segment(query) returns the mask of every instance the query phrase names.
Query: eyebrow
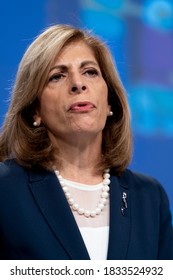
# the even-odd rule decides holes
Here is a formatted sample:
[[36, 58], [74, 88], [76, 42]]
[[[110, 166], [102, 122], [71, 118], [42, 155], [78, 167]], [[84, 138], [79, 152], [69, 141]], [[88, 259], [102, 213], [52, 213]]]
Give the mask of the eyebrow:
[[[94, 61], [90, 60], [88, 60], [81, 62], [80, 67], [81, 68], [82, 68], [88, 65], [91, 65], [99, 67], [98, 63]], [[60, 65], [56, 65], [51, 68], [50, 71], [50, 72], [55, 69], [61, 69], [63, 71], [67, 71], [68, 67], [68, 66], [61, 64]]]

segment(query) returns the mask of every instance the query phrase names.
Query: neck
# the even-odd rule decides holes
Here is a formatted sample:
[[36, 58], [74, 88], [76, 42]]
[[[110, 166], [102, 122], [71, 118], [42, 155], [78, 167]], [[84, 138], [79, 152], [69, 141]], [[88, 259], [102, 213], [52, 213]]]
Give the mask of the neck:
[[57, 147], [57, 151], [55, 155], [55, 159], [57, 156], [57, 160], [55, 160], [54, 164], [56, 168], [60, 170], [60, 172], [64, 178], [78, 182], [86, 184], [96, 184], [102, 181], [103, 174], [99, 173], [97, 169], [97, 165], [101, 159], [102, 155], [101, 150], [101, 140], [99, 141], [91, 141], [90, 143], [82, 142], [78, 143], [77, 140], [74, 144], [68, 142], [58, 141], [58, 142], [55, 148]]

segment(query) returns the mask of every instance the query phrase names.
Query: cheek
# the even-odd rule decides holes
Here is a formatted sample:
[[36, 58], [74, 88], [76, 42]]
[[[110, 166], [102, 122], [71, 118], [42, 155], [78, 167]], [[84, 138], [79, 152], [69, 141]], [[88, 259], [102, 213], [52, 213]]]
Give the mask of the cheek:
[[106, 84], [104, 81], [104, 84], [102, 88], [102, 93], [101, 91], [102, 95], [102, 109], [104, 110], [106, 115], [108, 115], [110, 111], [110, 105], [108, 103], [108, 89]]
[[51, 98], [47, 98], [47, 96], [45, 95], [43, 95], [40, 100], [40, 106], [38, 114], [40, 117], [42, 122], [46, 125], [48, 122], [49, 124], [49, 120], [51, 121], [53, 114], [54, 116], [54, 112], [55, 108], [54, 110], [55, 103]]
[[44, 91], [40, 99], [40, 111], [42, 115], [43, 113], [43, 115], [48, 112], [54, 111], [55, 108], [58, 103], [56, 99], [57, 99], [57, 96], [52, 92], [48, 92]]

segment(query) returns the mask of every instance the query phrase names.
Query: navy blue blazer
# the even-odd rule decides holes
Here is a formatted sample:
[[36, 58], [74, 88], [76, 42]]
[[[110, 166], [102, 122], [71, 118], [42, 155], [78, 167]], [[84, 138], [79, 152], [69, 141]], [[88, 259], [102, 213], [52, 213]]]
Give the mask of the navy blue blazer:
[[[0, 164], [0, 259], [7, 260], [47, 259], [52, 260], [88, 260], [89, 256], [79, 230], [61, 187], [54, 173], [46, 170], [37, 172], [31, 171], [18, 165], [13, 159]], [[126, 170], [120, 178], [111, 173], [110, 198], [110, 224], [109, 241], [107, 259], [115, 260], [116, 259], [123, 260], [127, 259], [131, 260], [138, 259], [152, 260], [153, 259], [173, 259], [173, 231], [171, 223], [171, 214], [169, 208], [168, 198], [160, 184], [154, 179]], [[121, 209], [123, 205], [122, 198], [123, 191], [127, 194], [127, 208], [122, 216]]]

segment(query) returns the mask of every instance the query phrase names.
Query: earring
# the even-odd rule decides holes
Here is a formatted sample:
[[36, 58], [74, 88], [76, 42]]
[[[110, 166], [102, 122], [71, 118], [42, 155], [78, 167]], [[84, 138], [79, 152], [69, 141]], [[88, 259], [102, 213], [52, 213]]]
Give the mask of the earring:
[[113, 112], [111, 110], [109, 113], [109, 116], [113, 116]]
[[33, 125], [34, 127], [38, 127], [39, 125], [36, 120], [35, 122], [34, 120]]

